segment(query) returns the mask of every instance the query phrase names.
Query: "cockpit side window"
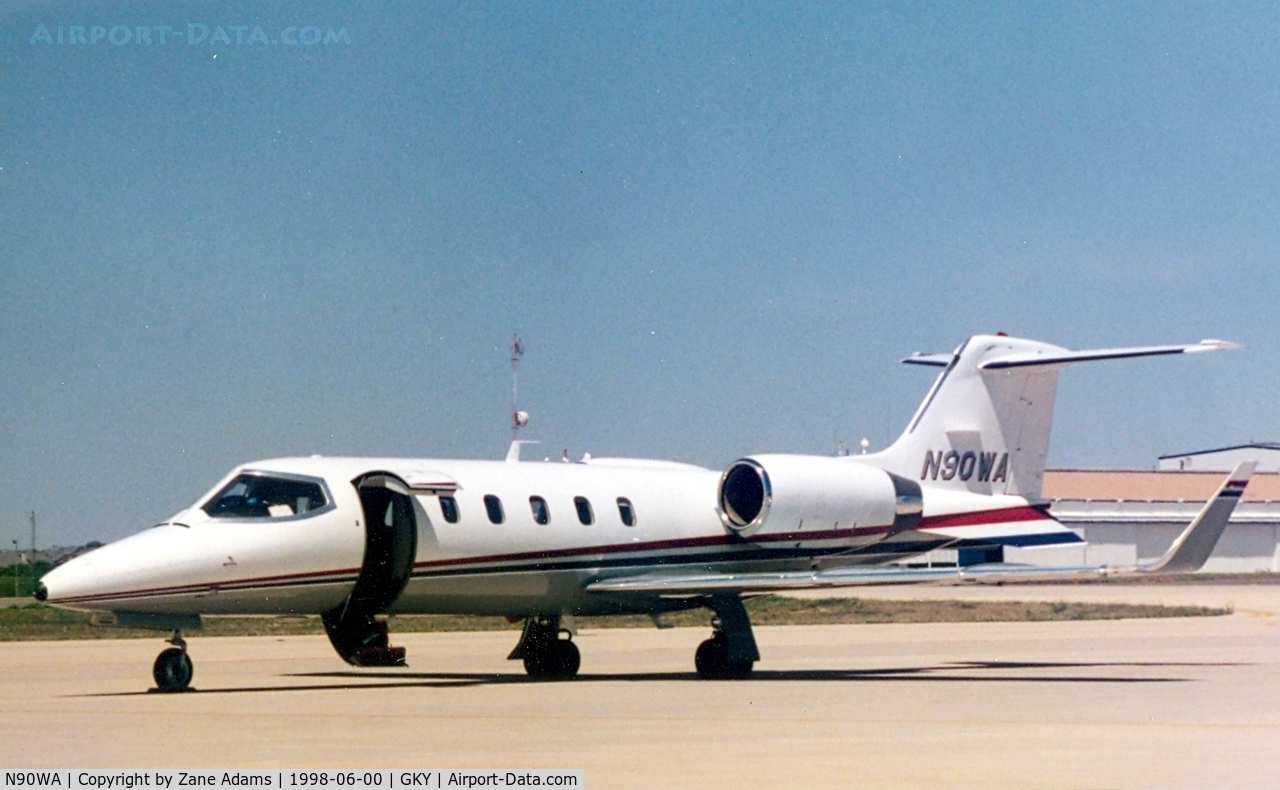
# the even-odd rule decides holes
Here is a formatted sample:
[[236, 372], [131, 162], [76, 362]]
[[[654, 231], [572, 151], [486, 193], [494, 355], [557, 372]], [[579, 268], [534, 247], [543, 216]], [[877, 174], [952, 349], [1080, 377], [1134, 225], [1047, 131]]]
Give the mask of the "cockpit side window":
[[313, 512], [325, 507], [328, 502], [324, 489], [318, 481], [253, 474], [242, 474], [237, 477], [206, 503], [202, 509], [213, 518], [286, 518]]

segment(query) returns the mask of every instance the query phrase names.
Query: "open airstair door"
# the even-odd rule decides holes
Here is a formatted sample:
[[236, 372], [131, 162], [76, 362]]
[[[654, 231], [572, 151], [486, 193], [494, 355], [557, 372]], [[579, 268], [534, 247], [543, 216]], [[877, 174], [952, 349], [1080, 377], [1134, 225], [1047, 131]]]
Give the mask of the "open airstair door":
[[358, 666], [404, 665], [405, 649], [390, 647], [386, 624], [374, 616], [384, 613], [399, 596], [409, 580], [416, 553], [417, 526], [409, 488], [397, 477], [385, 474], [371, 474], [353, 481], [362, 504], [366, 534], [364, 558], [358, 579], [346, 601], [338, 607], [323, 614], [322, 619], [332, 644], [344, 660]]

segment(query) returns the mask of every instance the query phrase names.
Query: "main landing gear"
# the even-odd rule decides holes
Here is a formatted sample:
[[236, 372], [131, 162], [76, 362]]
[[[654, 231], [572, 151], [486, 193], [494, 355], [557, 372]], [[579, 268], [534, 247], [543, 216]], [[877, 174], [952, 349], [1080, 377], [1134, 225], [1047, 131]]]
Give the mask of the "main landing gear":
[[713, 636], [700, 644], [695, 654], [695, 665], [698, 675], [705, 679], [741, 679], [749, 676], [759, 655], [752, 631], [750, 621], [740, 598], [735, 595], [711, 596], [706, 605], [716, 613], [712, 620]]
[[[695, 655], [695, 665], [699, 677], [706, 679], [740, 679], [749, 677], [759, 656], [750, 621], [741, 599], [736, 595], [715, 595], [704, 599], [703, 603], [715, 613], [712, 621], [713, 635], [699, 645]], [[580, 665], [580, 654], [568, 630], [562, 628], [560, 615], [539, 615], [526, 617], [520, 641], [509, 655], [508, 660], [522, 660], [529, 676], [536, 679], [570, 679], [576, 676]]]
[[[560, 615], [539, 615], [526, 618], [520, 641], [509, 655], [508, 660], [522, 659], [528, 675], [536, 679], [570, 679], [576, 676], [580, 665], [580, 653], [567, 629], [560, 629]], [[563, 632], [565, 638], [559, 638]]]
[[175, 628], [172, 637], [165, 641], [174, 646], [161, 651], [153, 666], [153, 677], [160, 692], [179, 692], [188, 690], [193, 673], [193, 664], [187, 652], [187, 644], [182, 638], [180, 629]]

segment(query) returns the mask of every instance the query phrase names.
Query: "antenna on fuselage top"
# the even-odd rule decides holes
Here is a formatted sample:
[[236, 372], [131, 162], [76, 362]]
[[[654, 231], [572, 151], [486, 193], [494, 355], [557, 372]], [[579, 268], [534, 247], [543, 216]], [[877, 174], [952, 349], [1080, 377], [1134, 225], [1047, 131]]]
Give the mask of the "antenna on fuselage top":
[[517, 335], [513, 335], [511, 350], [512, 400], [512, 443], [516, 442], [518, 438], [518, 430], [529, 423], [529, 413], [518, 410], [518, 361], [524, 352], [524, 345]]

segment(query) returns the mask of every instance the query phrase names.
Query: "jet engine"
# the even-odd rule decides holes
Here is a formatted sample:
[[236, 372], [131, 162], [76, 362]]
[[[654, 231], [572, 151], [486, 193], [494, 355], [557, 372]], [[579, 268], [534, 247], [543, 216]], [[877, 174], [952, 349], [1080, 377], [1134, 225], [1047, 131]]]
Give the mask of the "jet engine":
[[849, 530], [851, 535], [866, 535], [880, 538], [914, 528], [922, 518], [922, 493], [918, 484], [853, 459], [795, 455], [762, 455], [740, 459], [730, 465], [722, 476], [718, 491], [718, 509], [724, 526], [741, 536], [758, 533], [799, 533]]

